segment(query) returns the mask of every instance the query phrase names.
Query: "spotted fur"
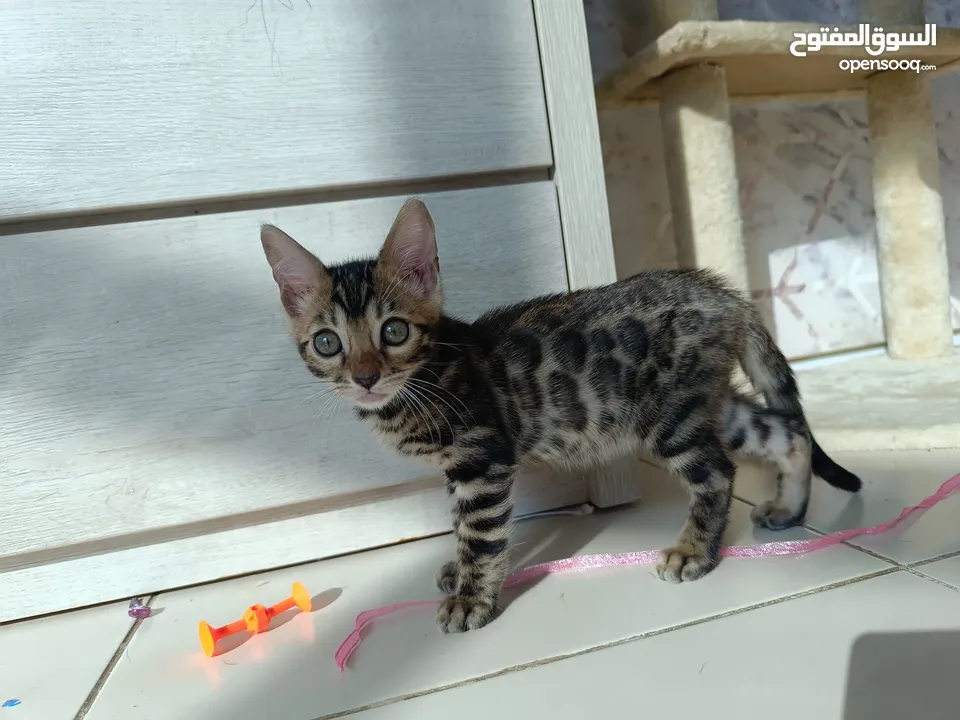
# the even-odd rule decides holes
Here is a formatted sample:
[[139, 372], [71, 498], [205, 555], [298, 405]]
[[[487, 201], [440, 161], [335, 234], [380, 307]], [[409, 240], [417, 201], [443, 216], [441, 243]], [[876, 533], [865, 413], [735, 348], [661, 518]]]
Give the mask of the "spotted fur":
[[[732, 453], [746, 453], [769, 461], [779, 469], [777, 496], [753, 510], [756, 525], [777, 530], [801, 523], [808, 505], [812, 472], [846, 491], [857, 492], [861, 481], [831, 460], [816, 443], [805, 420], [794, 375], [751, 303], [713, 274], [703, 270], [652, 270], [604, 287], [552, 295], [492, 310], [470, 324], [444, 315], [434, 225], [427, 208], [417, 199], [403, 205], [378, 258], [328, 267], [275, 227], [264, 226], [261, 240], [279, 286], [293, 337], [309, 370], [357, 404], [357, 412], [383, 440], [403, 455], [419, 457], [442, 468], [453, 500], [457, 555], [438, 572], [437, 585], [448, 594], [438, 613], [438, 624], [445, 633], [481, 628], [495, 617], [500, 588], [508, 570], [513, 481], [520, 468], [535, 466], [594, 466], [641, 449], [653, 453], [683, 480], [691, 497], [689, 516], [675, 545], [664, 553], [657, 569], [661, 578], [674, 582], [697, 580], [716, 566], [730, 506], [735, 467]], [[734, 390], [732, 376], [739, 363], [765, 400], [765, 406]]]

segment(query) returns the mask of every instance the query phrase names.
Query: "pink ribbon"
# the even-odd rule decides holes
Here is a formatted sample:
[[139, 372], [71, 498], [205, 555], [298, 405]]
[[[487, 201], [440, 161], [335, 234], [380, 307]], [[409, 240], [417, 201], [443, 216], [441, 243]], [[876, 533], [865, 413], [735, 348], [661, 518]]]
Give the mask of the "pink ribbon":
[[[720, 554], [725, 557], [757, 557], [798, 554], [824, 549], [862, 535], [875, 535], [885, 533], [902, 522], [914, 512], [927, 510], [947, 498], [960, 488], [960, 473], [949, 479], [934, 493], [918, 504], [904, 508], [894, 520], [876, 526], [838, 531], [823, 536], [805, 540], [781, 541], [752, 545], [724, 547]], [[545, 575], [608, 567], [618, 567], [651, 564], [658, 562], [660, 550], [649, 550], [637, 552], [577, 556], [560, 560], [547, 562], [520, 569], [509, 576], [504, 583], [504, 587], [511, 587]], [[357, 616], [354, 630], [350, 633], [335, 653], [335, 660], [341, 671], [345, 668], [347, 661], [362, 641], [361, 631], [374, 620], [380, 617], [410, 608], [439, 604], [441, 600], [425, 600], [399, 603], [376, 609], [364, 611]]]

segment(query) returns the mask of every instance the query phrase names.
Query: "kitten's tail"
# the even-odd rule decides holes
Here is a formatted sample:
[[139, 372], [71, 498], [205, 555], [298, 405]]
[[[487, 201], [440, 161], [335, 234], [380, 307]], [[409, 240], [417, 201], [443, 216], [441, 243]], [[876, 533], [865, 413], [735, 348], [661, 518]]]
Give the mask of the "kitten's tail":
[[[762, 393], [768, 406], [802, 420], [807, 425], [795, 376], [786, 359], [760, 318], [751, 307], [751, 318], [748, 324], [746, 349], [742, 362], [744, 370], [756, 389]], [[812, 471], [834, 487], [850, 492], [857, 492], [862, 486], [861, 479], [838, 464], [828, 456], [818, 444], [807, 426], [812, 445]]]

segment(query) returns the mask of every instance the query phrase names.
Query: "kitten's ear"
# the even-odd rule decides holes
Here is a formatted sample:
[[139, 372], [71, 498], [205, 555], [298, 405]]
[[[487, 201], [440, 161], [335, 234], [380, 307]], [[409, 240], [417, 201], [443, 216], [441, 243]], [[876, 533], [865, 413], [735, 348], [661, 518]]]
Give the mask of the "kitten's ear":
[[261, 240], [266, 257], [272, 268], [274, 278], [280, 290], [281, 300], [286, 311], [293, 319], [300, 316], [309, 308], [311, 301], [329, 284], [329, 276], [326, 269], [318, 259], [288, 235], [275, 226], [266, 224], [261, 227]]
[[435, 298], [439, 293], [439, 263], [434, 222], [424, 203], [416, 198], [410, 198], [402, 206], [389, 232], [380, 254], [379, 263], [395, 277], [399, 277], [404, 285], [417, 296], [425, 300]]

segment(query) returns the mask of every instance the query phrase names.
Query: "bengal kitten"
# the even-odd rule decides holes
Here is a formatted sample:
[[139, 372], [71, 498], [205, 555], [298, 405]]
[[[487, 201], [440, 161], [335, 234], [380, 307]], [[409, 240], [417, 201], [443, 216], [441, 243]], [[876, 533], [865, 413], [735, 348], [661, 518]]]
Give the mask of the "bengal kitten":
[[[327, 266], [278, 228], [264, 225], [261, 237], [297, 347], [307, 368], [355, 405], [357, 415], [400, 454], [430, 460], [442, 469], [455, 504], [456, 559], [438, 571], [437, 586], [447, 594], [436, 619], [444, 633], [482, 628], [495, 617], [501, 586], [509, 569], [513, 482], [519, 468], [537, 465], [594, 466], [641, 449], [651, 452], [682, 478], [691, 497], [689, 516], [675, 545], [662, 553], [657, 574], [669, 582], [693, 581], [716, 567], [730, 507], [735, 468], [730, 453], [741, 452], [768, 460], [779, 469], [777, 496], [752, 510], [755, 526], [778, 530], [800, 524], [808, 507], [812, 472], [842, 490], [857, 492], [861, 480], [829, 458], [815, 441], [805, 419], [794, 374], [751, 303], [712, 273], [702, 270], [651, 270], [606, 286], [550, 295], [489, 311], [472, 324], [444, 315], [434, 221], [422, 201], [410, 199], [402, 206], [377, 258]], [[738, 362], [767, 403], [764, 407], [735, 389], [731, 377]]]

